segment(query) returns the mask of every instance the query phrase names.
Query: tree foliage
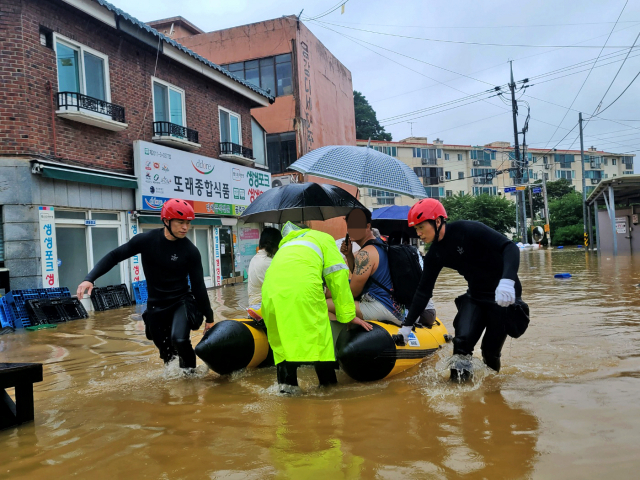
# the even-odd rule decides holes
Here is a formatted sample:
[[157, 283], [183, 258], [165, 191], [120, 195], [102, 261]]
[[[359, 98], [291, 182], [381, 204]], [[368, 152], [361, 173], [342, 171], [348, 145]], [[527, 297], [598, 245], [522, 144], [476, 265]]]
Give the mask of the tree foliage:
[[[567, 194], [575, 191], [575, 188], [569, 180], [563, 179], [559, 179], [559, 180], [546, 183], [548, 200], [550, 202], [555, 199], [559, 199]], [[544, 215], [544, 202], [543, 193], [538, 194], [534, 194], [532, 198], [533, 209], [536, 214]], [[531, 213], [528, 208], [527, 209], [527, 216], [531, 219]], [[542, 179], [535, 182], [535, 184], [542, 184]], [[530, 205], [527, 202], [527, 207]]]
[[581, 245], [583, 242], [583, 218], [582, 195], [578, 192], [572, 191], [559, 198], [553, 199], [549, 203], [551, 238], [554, 245]]
[[516, 208], [514, 203], [501, 196], [493, 196], [484, 194], [476, 196], [466, 195], [460, 195], [443, 198], [442, 202], [446, 210], [450, 221], [459, 220], [472, 220], [479, 221], [499, 232], [505, 235], [516, 227], [515, 212]]
[[355, 124], [356, 130], [356, 138], [366, 140], [370, 138], [374, 140], [392, 141], [392, 134], [385, 132], [384, 128], [379, 123], [376, 116], [376, 113], [363, 95], [359, 91], [354, 91]]

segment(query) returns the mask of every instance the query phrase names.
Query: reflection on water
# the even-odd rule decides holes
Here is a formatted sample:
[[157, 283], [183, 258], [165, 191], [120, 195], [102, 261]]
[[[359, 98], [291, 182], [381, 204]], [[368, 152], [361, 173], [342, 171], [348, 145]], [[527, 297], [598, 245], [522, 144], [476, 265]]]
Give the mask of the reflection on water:
[[[45, 381], [35, 386], [36, 422], [0, 432], [0, 478], [150, 478], [154, 479], [371, 478], [590, 478], [599, 477], [632, 478], [638, 467], [635, 447], [640, 439], [640, 347], [640, 259], [601, 257], [582, 251], [523, 251], [520, 270], [525, 299], [531, 307], [532, 321], [528, 331], [519, 340], [508, 340], [503, 351], [503, 369], [499, 374], [480, 368], [473, 382], [463, 385], [449, 384], [447, 368], [450, 345], [415, 368], [389, 380], [360, 385], [339, 372], [339, 386], [318, 389], [313, 368], [300, 369], [301, 394], [285, 398], [277, 393], [274, 369], [240, 372], [221, 378], [200, 364], [192, 378], [184, 378], [176, 364], [164, 368], [152, 343], [146, 340], [136, 307], [94, 314], [89, 319], [61, 325], [57, 329], [0, 336], [0, 361], [44, 363]], [[444, 270], [435, 289], [438, 314], [450, 329], [455, 312], [453, 299], [465, 290], [464, 280], [454, 272]], [[248, 299], [245, 285], [210, 291], [217, 319], [241, 315]], [[571, 279], [556, 280], [553, 273], [572, 273]]]

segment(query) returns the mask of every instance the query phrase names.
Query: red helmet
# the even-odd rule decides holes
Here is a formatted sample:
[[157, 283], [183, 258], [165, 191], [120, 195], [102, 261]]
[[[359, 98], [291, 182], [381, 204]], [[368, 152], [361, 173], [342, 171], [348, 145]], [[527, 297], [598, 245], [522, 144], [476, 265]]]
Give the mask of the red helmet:
[[408, 223], [409, 227], [413, 227], [418, 224], [428, 220], [434, 220], [439, 217], [448, 218], [444, 207], [440, 201], [432, 198], [427, 198], [421, 200], [412, 207], [411, 208], [408, 214]]
[[161, 211], [161, 219], [164, 220], [178, 219], [187, 220], [194, 220], [195, 216], [193, 207], [185, 201], [180, 199], [170, 199], [165, 202]]

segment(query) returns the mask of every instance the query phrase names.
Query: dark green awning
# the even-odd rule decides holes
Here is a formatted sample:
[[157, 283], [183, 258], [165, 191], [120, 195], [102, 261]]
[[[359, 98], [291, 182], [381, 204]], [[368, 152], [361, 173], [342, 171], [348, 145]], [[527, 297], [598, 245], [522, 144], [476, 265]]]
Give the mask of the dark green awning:
[[49, 166], [44, 163], [41, 168], [43, 177], [76, 182], [131, 189], [138, 189], [137, 180], [121, 177], [76, 170]]
[[[191, 221], [191, 225], [200, 226], [204, 225], [207, 226], [222, 226], [222, 221], [218, 218], [196, 218], [195, 220]], [[153, 224], [162, 225], [162, 222], [160, 216], [142, 215], [137, 219], [140, 224]]]

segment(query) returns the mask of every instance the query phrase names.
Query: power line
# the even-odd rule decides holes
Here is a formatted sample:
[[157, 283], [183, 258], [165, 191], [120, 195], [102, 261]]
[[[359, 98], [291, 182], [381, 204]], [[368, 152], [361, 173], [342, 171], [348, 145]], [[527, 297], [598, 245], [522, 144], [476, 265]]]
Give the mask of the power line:
[[308, 21], [315, 20], [319, 18], [322, 18], [332, 13], [336, 10], [342, 6], [344, 6], [350, 0], [345, 0], [340, 2], [324, 12], [314, 17], [302, 19], [305, 21]]
[[[616, 26], [621, 16], [627, 5], [629, 0], [626, 0], [624, 5], [610, 33], [602, 47], [595, 62], [592, 65], [586, 77], [577, 93], [563, 117], [559, 124], [559, 125], [563, 125], [562, 124], [569, 112], [569, 111], [575, 102], [587, 81], [593, 69], [604, 49]], [[554, 132], [547, 143], [547, 146], [557, 131], [559, 126]]]
[[[571, 26], [600, 25], [611, 24], [615, 22], [596, 22], [576, 23], [554, 24], [541, 24], [519, 25], [501, 25], [479, 26], [436, 26], [414, 25], [401, 25], [381, 24], [377, 24], [341, 21], [342, 24], [348, 24], [368, 26], [393, 27], [398, 28], [410, 28], [433, 29], [485, 29], [508, 28], [523, 28], [546, 27]], [[640, 22], [640, 20], [619, 21], [618, 23], [635, 23]]]
[[640, 71], [638, 73], [621, 93], [621, 94], [606, 107], [599, 113], [601, 113], [605, 111], [609, 108], [615, 103], [616, 103], [618, 99], [622, 97], [622, 96], [635, 81], [640, 75]]
[[323, 21], [315, 20], [316, 22], [334, 26], [337, 27], [370, 33], [380, 35], [417, 40], [444, 43], [459, 44], [483, 46], [512, 47], [535, 48], [629, 48], [629, 46], [613, 46], [603, 47], [579, 45], [541, 45], [519, 44], [506, 44], [494, 43], [472, 42], [417, 37], [405, 35], [391, 34], [388, 33], [350, 27]]

